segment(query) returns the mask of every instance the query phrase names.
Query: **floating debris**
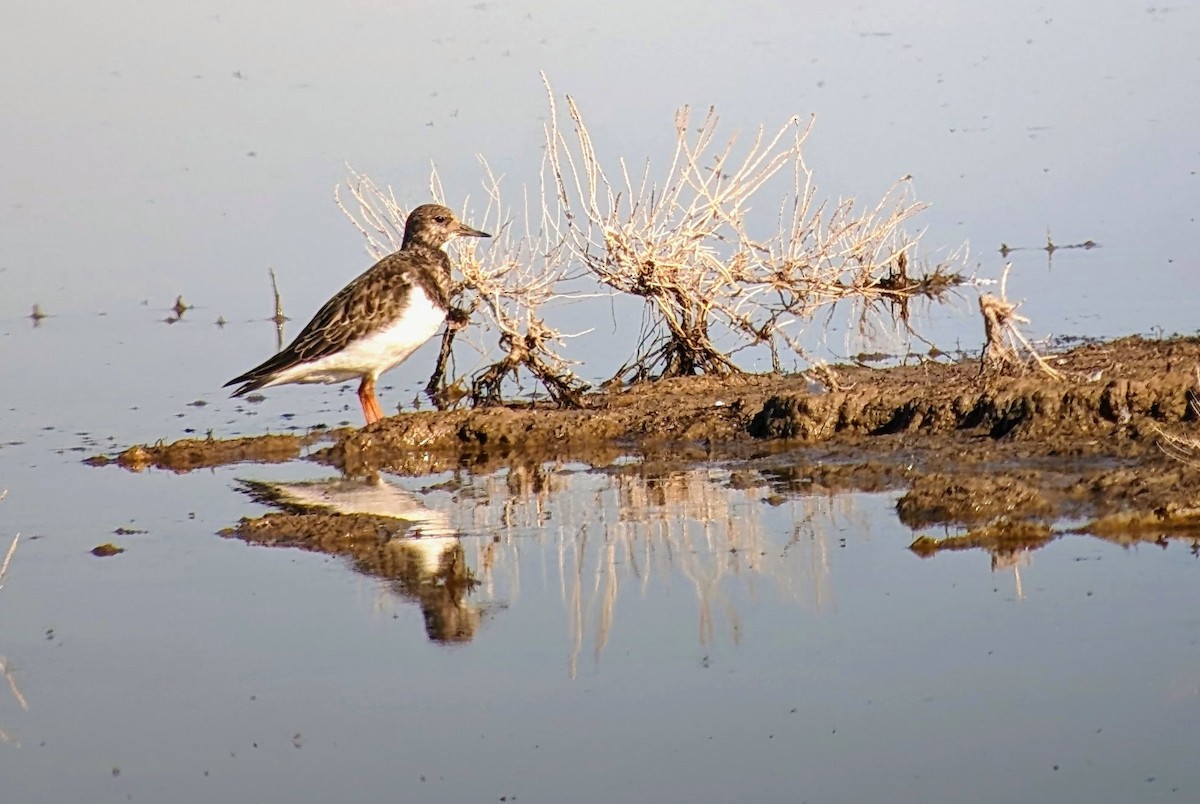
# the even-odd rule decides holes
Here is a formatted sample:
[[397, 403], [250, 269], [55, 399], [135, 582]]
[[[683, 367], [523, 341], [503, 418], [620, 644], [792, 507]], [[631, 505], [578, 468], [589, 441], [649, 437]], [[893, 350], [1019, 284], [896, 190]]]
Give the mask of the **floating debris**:
[[998, 250], [1002, 257], [1007, 257], [1011, 252], [1034, 250], [1044, 251], [1051, 256], [1058, 250], [1077, 249], [1089, 250], [1101, 247], [1100, 243], [1090, 239], [1081, 242], [1065, 244], [1058, 244], [1054, 242], [1049, 231], [1047, 231], [1046, 245], [1037, 247], [1023, 246], [1011, 246], [1002, 241]]

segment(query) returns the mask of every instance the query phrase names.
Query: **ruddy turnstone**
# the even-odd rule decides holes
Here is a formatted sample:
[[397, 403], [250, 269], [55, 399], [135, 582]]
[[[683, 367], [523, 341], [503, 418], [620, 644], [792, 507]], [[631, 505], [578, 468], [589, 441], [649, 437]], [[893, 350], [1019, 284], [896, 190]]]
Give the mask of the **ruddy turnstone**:
[[291, 344], [260, 365], [226, 383], [226, 387], [243, 383], [231, 396], [237, 397], [263, 387], [292, 383], [335, 383], [361, 378], [358, 395], [368, 425], [384, 418], [374, 387], [380, 374], [399, 364], [437, 332], [447, 316], [452, 266], [443, 246], [455, 236], [491, 237], [460, 222], [449, 208], [432, 203], [416, 207], [407, 218], [401, 249], [387, 256], [343, 288], [322, 307]]

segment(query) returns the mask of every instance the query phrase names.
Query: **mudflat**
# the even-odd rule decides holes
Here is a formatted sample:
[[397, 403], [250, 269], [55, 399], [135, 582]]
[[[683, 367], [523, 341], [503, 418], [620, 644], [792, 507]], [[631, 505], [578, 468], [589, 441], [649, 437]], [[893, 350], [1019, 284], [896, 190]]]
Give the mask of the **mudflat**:
[[133, 446], [114, 458], [90, 459], [138, 470], [150, 467], [178, 471], [233, 462], [286, 460], [301, 455], [355, 477], [381, 472], [418, 476], [460, 467], [482, 471], [560, 461], [605, 465], [630, 454], [656, 465], [731, 460], [742, 470], [769, 472], [776, 487], [801, 493], [844, 490], [904, 490], [896, 507], [901, 520], [915, 529], [944, 524], [966, 527], [966, 534], [945, 539], [918, 538], [914, 550], [1001, 545], [1007, 539], [1029, 546], [1063, 531], [1064, 522], [1074, 531], [1133, 541], [1200, 536], [1200, 471], [1179, 448], [1164, 450], [1164, 440], [1200, 437], [1197, 379], [1200, 338], [1131, 338], [1083, 345], [1048, 359], [1061, 379], [1038, 372], [981, 372], [979, 360], [932, 359], [884, 368], [842, 364], [818, 375], [694, 376], [599, 390], [586, 396], [584, 408], [566, 409], [539, 402], [397, 414], [366, 428], [236, 440], [185, 440], [173, 444]]

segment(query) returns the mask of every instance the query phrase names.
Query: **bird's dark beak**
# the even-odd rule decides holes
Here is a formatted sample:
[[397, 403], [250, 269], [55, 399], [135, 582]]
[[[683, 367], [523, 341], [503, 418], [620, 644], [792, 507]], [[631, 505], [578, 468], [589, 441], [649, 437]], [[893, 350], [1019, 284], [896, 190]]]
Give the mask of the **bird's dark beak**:
[[454, 232], [456, 236], [479, 237], [491, 237], [490, 234], [470, 227], [460, 222], [459, 221], [457, 228]]

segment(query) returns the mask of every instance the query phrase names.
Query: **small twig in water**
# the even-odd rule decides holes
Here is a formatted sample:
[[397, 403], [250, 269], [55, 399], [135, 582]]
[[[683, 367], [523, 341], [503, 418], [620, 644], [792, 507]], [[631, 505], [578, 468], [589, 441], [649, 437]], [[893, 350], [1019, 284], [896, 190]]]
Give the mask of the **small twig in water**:
[[269, 269], [269, 275], [271, 282], [274, 306], [274, 314], [270, 320], [276, 325], [277, 344], [277, 351], [281, 350], [283, 346], [284, 334], [284, 323], [290, 320], [283, 312], [282, 302], [275, 273], [273, 267]]

